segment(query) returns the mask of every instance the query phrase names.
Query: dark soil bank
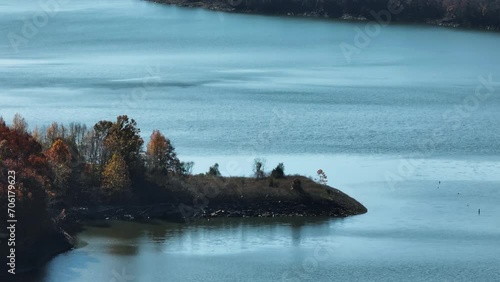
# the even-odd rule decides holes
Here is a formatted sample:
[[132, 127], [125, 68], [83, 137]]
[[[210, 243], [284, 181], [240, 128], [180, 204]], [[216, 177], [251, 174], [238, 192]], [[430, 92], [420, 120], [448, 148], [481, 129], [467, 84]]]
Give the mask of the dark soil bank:
[[[367, 209], [359, 202], [337, 189], [319, 184], [305, 177], [296, 176], [280, 179], [267, 178], [260, 180], [249, 178], [231, 178], [200, 176], [193, 176], [183, 184], [183, 191], [171, 194], [173, 201], [167, 203], [124, 205], [114, 205], [72, 208], [67, 210], [63, 223], [64, 228], [70, 232], [77, 231], [79, 222], [90, 220], [107, 220], [111, 219], [140, 220], [153, 218], [184, 222], [188, 222], [193, 219], [217, 217], [279, 217], [302, 216], [320, 216], [343, 217], [366, 213]], [[292, 188], [293, 183], [299, 183], [298, 187]]]

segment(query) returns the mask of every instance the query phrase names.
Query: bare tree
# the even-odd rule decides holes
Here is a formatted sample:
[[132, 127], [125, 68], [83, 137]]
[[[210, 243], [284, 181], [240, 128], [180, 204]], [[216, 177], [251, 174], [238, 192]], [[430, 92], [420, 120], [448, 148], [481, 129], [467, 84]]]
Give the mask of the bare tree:
[[12, 129], [20, 133], [26, 133], [27, 131], [28, 125], [25, 119], [18, 113], [17, 112], [14, 116], [13, 120]]
[[259, 180], [264, 178], [265, 174], [264, 172], [266, 159], [262, 159], [256, 158], [254, 161], [254, 167], [253, 169], [255, 178]]

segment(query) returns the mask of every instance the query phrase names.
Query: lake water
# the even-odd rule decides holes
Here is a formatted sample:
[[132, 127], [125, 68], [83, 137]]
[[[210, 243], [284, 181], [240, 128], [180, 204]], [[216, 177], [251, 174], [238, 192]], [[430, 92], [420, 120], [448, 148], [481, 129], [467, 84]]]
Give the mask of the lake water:
[[[197, 9], [184, 9], [135, 0], [114, 0], [64, 1], [55, 12], [46, 13], [38, 1], [28, 0], [22, 2], [8, 1], [0, 4], [0, 114], [9, 121], [16, 112], [22, 113], [32, 127], [48, 125], [52, 122], [82, 122], [91, 125], [102, 119], [111, 120], [123, 113], [135, 118], [145, 139], [155, 129], [160, 129], [173, 141], [181, 158], [195, 161], [195, 173], [204, 172], [215, 162], [219, 162], [224, 175], [250, 175], [253, 158], [266, 157], [268, 169], [283, 161], [287, 172], [313, 176], [320, 167], [328, 174], [330, 185], [340, 188], [367, 206], [368, 214], [343, 219], [217, 220], [186, 225], [166, 223], [146, 224], [114, 222], [111, 228], [90, 227], [78, 236], [85, 244], [79, 249], [57, 256], [35, 275], [34, 281], [436, 281], [500, 281], [500, 133], [500, 33], [457, 30], [426, 26], [396, 25], [384, 27], [348, 59], [340, 48], [342, 43], [354, 45], [358, 29], [365, 30], [366, 23], [337, 22], [325, 20], [226, 14]], [[34, 21], [38, 26], [28, 34], [27, 26]]]

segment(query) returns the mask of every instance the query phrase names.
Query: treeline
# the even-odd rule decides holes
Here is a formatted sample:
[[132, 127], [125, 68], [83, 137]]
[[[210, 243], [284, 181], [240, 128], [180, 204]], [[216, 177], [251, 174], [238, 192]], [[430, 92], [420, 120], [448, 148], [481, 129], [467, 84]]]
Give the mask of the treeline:
[[[125, 115], [118, 116], [115, 121], [101, 120], [91, 127], [78, 123], [66, 125], [55, 122], [43, 129], [36, 127], [30, 131], [24, 118], [16, 113], [10, 126], [0, 116], [0, 197], [1, 205], [6, 208], [9, 187], [8, 178], [9, 171], [15, 172], [16, 180], [13, 186], [19, 206], [19, 213], [26, 213], [26, 222], [43, 222], [66, 208], [97, 205], [131, 204], [178, 203], [192, 200], [187, 177], [192, 174], [193, 162], [183, 162], [179, 160], [172, 142], [157, 129], [152, 132], [146, 146], [135, 120]], [[281, 163], [269, 173], [264, 172], [265, 160], [256, 159], [254, 165], [254, 178], [259, 181], [270, 176], [271, 180], [285, 177], [284, 165]], [[222, 177], [217, 162], [204, 174], [210, 177]]]
[[223, 6], [232, 10], [242, 12], [252, 12], [274, 14], [282, 14], [305, 15], [336, 18], [341, 18], [347, 15], [354, 17], [361, 17], [370, 20], [377, 19], [374, 15], [382, 11], [398, 11], [391, 14], [391, 21], [402, 22], [424, 22], [500, 30], [500, 0], [361, 0], [357, 1], [345, 0], [207, 0], [203, 1], [193, 0], [155, 0], [161, 2], [185, 5], [194, 5], [201, 2], [207, 7], [217, 9]]
[[[140, 194], [153, 195], [158, 201], [162, 201], [162, 189], [172, 181], [190, 174], [193, 164], [180, 161], [170, 140], [157, 130], [153, 131], [144, 151], [144, 143], [135, 120], [125, 116], [120, 116], [114, 121], [101, 120], [89, 129], [85, 124], [73, 123], [66, 125], [53, 123], [43, 130], [38, 128], [28, 131], [26, 122], [21, 116], [16, 114], [11, 126], [7, 126], [4, 120], [0, 118], [0, 155], [2, 175], [6, 175], [8, 170], [16, 171], [19, 177], [17, 190], [21, 202], [27, 197], [35, 197], [31, 194], [36, 193], [41, 204], [48, 196], [48, 201], [65, 205], [76, 206], [92, 204], [127, 203], [141, 198]], [[6, 186], [2, 185], [0, 195], [4, 195]], [[144, 187], [142, 191], [134, 191], [138, 187]]]
[[[67, 125], [53, 123], [43, 130], [35, 128], [29, 132], [27, 122], [20, 115], [16, 114], [10, 127], [0, 116], [0, 210], [0, 227], [4, 230], [8, 219], [16, 219], [16, 240], [15, 245], [17, 252], [22, 254], [23, 265], [32, 265], [28, 261], [53, 252], [44, 242], [50, 242], [63, 249], [71, 247], [57, 223], [65, 218], [65, 209], [84, 206], [115, 204], [119, 205], [186, 201], [190, 195], [183, 189], [182, 178], [191, 173], [192, 163], [184, 163], [179, 160], [169, 139], [157, 130], [153, 131], [144, 151], [144, 141], [141, 137], [135, 121], [125, 116], [120, 116], [114, 121], [100, 121], [90, 128], [83, 124], [74, 123]], [[0, 232], [1, 252], [7, 254], [9, 248]], [[5, 255], [0, 260], [5, 267]]]

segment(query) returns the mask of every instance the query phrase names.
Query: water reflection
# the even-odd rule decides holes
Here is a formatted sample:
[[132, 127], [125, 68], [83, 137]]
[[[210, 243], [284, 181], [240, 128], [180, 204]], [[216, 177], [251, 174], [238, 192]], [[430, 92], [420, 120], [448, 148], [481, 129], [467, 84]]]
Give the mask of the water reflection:
[[333, 235], [335, 223], [340, 223], [343, 219], [319, 218], [254, 218], [232, 219], [220, 219], [202, 220], [189, 224], [153, 221], [148, 224], [132, 222], [117, 221], [111, 222], [109, 227], [103, 227], [93, 223], [86, 226], [85, 231], [80, 234], [79, 238], [84, 241], [92, 241], [93, 245], [101, 245], [106, 247], [101, 250], [111, 255], [126, 256], [136, 255], [145, 248], [156, 252], [169, 253], [198, 254], [233, 253], [248, 250], [249, 246], [265, 248], [292, 246], [298, 247], [302, 245], [313, 244], [322, 238], [326, 240]]
[[[116, 221], [102, 222], [89, 222], [78, 236], [80, 241], [79, 248], [56, 257], [47, 266], [27, 275], [19, 276], [16, 281], [30, 282], [39, 281], [83, 281], [91, 268], [94, 276], [105, 281], [111, 281], [115, 272], [119, 273], [124, 269], [130, 273], [143, 273], [145, 268], [153, 267], [160, 270], [176, 261], [185, 257], [191, 260], [196, 258], [215, 255], [233, 255], [243, 252], [251, 254], [261, 249], [276, 248], [276, 252], [282, 248], [292, 246], [298, 249], [327, 242], [331, 239], [336, 225], [344, 219], [318, 218], [261, 218], [229, 219], [222, 219], [202, 220], [189, 224], [185, 224], [157, 221], [152, 221], [147, 223]], [[154, 273], [140, 275], [154, 277], [157, 281], [163, 281]], [[203, 260], [197, 263], [207, 263]], [[179, 262], [178, 267], [183, 263]]]
[[126, 255], [129, 256], [133, 256], [137, 254], [138, 252], [138, 247], [139, 246], [135, 245], [112, 244], [112, 245], [107, 246], [106, 251], [107, 252], [114, 255], [122, 256]]

